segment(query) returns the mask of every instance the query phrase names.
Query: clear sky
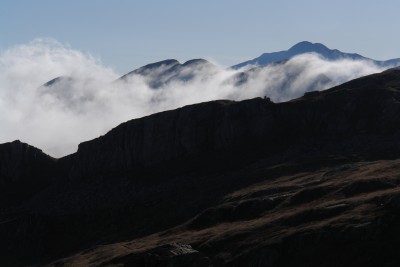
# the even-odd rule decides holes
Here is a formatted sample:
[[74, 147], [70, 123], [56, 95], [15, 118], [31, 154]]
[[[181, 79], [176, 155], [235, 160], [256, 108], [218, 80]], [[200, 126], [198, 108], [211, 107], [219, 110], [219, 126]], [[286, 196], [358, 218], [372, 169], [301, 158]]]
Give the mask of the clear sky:
[[0, 0], [0, 50], [3, 51], [14, 45], [26, 43], [36, 38], [48, 37], [53, 38], [64, 44], [68, 44], [74, 49], [90, 53], [121, 74], [148, 63], [170, 58], [175, 58], [181, 61], [202, 57], [214, 60], [223, 65], [232, 65], [258, 56], [262, 53], [287, 49], [299, 41], [305, 40], [323, 43], [331, 48], [336, 48], [345, 52], [356, 52], [375, 59], [386, 59], [400, 57], [400, 37], [398, 28], [399, 22], [400, 0], [361, 1], [351, 0], [246, 0], [149, 0], [145, 1], [125, 0]]

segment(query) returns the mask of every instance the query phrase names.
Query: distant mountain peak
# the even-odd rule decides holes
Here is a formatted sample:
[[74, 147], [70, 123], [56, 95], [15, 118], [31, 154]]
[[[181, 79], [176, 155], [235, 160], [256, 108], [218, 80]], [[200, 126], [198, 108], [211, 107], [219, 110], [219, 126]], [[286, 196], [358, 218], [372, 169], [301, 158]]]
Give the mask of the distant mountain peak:
[[178, 60], [174, 59], [166, 59], [168, 60], [164, 60], [157, 62], [148, 64], [134, 71], [137, 71], [145, 69], [151, 69], [158, 68], [162, 66], [171, 66], [176, 65], [181, 63]]
[[355, 53], [348, 53], [335, 49], [331, 49], [323, 44], [319, 43], [314, 43], [307, 41], [301, 41], [285, 51], [274, 52], [268, 53], [264, 53], [260, 56], [251, 60], [246, 61], [233, 66], [231, 67], [234, 69], [238, 69], [247, 66], [261, 66], [271, 64], [288, 60], [294, 57], [302, 54], [311, 53], [315, 53], [319, 55], [328, 60], [334, 61], [343, 59], [358, 60], [364, 60], [371, 61], [377, 65], [377, 66], [389, 68], [395, 66], [400, 65], [400, 59], [395, 59], [384, 61], [379, 61], [371, 59]]
[[141, 68], [151, 68], [158, 67], [164, 65], [168, 66], [171, 65], [180, 64], [180, 62], [178, 60], [174, 59], [166, 59], [168, 60], [164, 60], [157, 62], [149, 64], [146, 65]]
[[314, 43], [307, 41], [303, 41], [301, 42], [300, 42], [291, 47], [288, 51], [297, 52], [308, 52], [322, 50], [331, 50], [324, 45], [320, 43]]
[[210, 62], [204, 59], [200, 58], [196, 59], [194, 59], [186, 61], [183, 65], [182, 63], [182, 66], [187, 66], [201, 64], [210, 64]]

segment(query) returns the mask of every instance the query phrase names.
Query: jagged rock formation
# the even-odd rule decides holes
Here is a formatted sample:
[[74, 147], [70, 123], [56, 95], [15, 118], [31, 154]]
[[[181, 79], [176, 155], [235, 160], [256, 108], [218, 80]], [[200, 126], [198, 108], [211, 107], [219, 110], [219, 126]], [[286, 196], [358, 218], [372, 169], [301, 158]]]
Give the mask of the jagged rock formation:
[[[52, 179], [46, 179], [42, 190], [36, 190], [21, 203], [12, 202], [0, 211], [0, 262], [6, 266], [41, 265], [51, 262], [49, 266], [133, 266], [145, 263], [149, 266], [169, 265], [175, 266], [252, 266], [395, 266], [400, 260], [395, 249], [400, 242], [399, 192], [400, 120], [400, 70], [394, 69], [381, 73], [361, 78], [323, 92], [307, 93], [304, 97], [279, 104], [260, 98], [240, 102], [218, 101], [198, 104], [129, 121], [118, 126], [102, 137], [81, 144], [76, 153], [40, 167], [40, 173], [47, 173]], [[26, 153], [17, 144], [10, 148], [16, 160]], [[30, 166], [35, 157], [27, 157], [28, 161], [21, 166]], [[0, 166], [12, 166], [14, 161], [2, 161]], [[35, 181], [34, 176], [22, 179]]]

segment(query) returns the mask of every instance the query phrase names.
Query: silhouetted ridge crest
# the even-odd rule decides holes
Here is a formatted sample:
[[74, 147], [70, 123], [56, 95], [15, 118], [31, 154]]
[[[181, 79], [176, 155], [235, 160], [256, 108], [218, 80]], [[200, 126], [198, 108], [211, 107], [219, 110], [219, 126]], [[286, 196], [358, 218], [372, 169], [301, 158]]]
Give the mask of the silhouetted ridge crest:
[[276, 104], [266, 99], [258, 98], [239, 102], [229, 101], [215, 101], [187, 106], [176, 110], [162, 112], [139, 119], [135, 119], [122, 124], [101, 137], [81, 144], [75, 156], [75, 172], [88, 173], [92, 170], [126, 170], [156, 165], [185, 158], [189, 156], [224, 152], [257, 144], [261, 150], [269, 151], [284, 150], [286, 144], [301, 144], [307, 140], [321, 140], [325, 139], [340, 140], [354, 137], [358, 135], [379, 134], [400, 130], [399, 104], [396, 99], [400, 99], [400, 70], [392, 70], [358, 79], [328, 90], [310, 94], [289, 102]]

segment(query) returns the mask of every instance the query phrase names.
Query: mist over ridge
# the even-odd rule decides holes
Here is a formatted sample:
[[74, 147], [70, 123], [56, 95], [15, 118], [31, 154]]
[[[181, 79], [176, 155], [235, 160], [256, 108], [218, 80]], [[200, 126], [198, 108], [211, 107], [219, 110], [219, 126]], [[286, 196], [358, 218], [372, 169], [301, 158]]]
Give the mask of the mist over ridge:
[[0, 136], [1, 143], [19, 139], [42, 149], [53, 156], [60, 157], [75, 151], [80, 142], [94, 138], [105, 133], [122, 122], [154, 113], [195, 103], [218, 99], [242, 100], [248, 98], [268, 96], [276, 103], [302, 96], [306, 91], [323, 90], [355, 78], [382, 71], [387, 68], [368, 60], [347, 58], [335, 60], [329, 60], [315, 53], [301, 54], [282, 62], [261, 67], [249, 66], [237, 69], [226, 68], [214, 62], [198, 61], [188, 63], [170, 62], [171, 64], [157, 64], [152, 70], [134, 71], [121, 80], [120, 75], [89, 54], [78, 51], [51, 39], [37, 39], [27, 44], [16, 46], [0, 53], [0, 122], [3, 126]]

